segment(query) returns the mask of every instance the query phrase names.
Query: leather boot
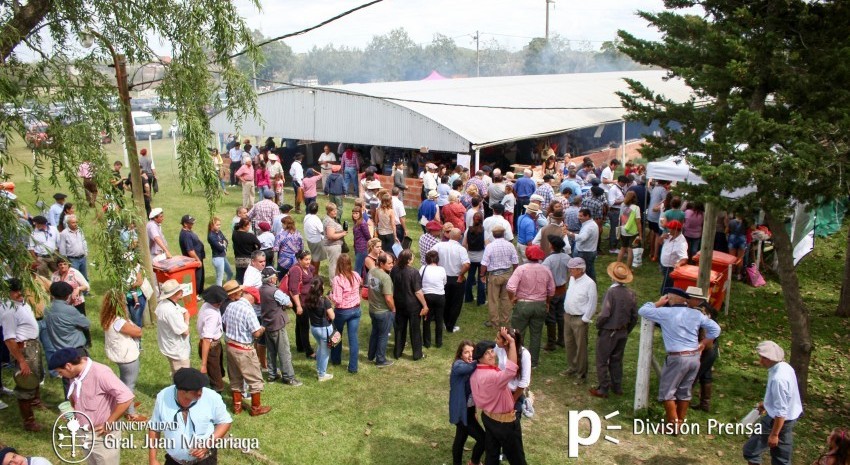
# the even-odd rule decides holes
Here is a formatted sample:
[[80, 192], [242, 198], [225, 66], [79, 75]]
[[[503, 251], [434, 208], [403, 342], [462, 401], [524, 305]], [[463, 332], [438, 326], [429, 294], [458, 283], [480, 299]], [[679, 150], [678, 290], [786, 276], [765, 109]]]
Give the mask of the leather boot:
[[262, 370], [267, 370], [266, 350], [266, 346], [259, 344], [255, 344], [256, 353]]
[[672, 424], [672, 434], [675, 435], [678, 433], [678, 426], [677, 405], [675, 400], [668, 400], [664, 402], [665, 416], [665, 420], [668, 424]]
[[19, 399], [18, 402], [19, 408], [23, 422], [24, 429], [27, 431], [36, 432], [41, 431], [41, 426], [37, 423], [33, 412], [31, 400], [23, 400]]
[[693, 408], [701, 411], [710, 412], [710, 406], [712, 394], [712, 383], [705, 383], [700, 385], [700, 400], [698, 405]]
[[33, 409], [49, 410], [49, 407], [45, 404], [43, 402], [40, 397], [40, 388], [36, 388], [35, 397], [31, 401], [31, 405]]
[[550, 352], [555, 350], [557, 346], [556, 345], [556, 323], [546, 323], [547, 342], [543, 350]]
[[256, 392], [251, 395], [252, 404], [250, 414], [252, 416], [256, 416], [263, 415], [267, 413], [271, 410], [271, 407], [261, 405], [261, 392]]
[[560, 315], [560, 317], [556, 318], [557, 332], [557, 339], [556, 344], [561, 347], [565, 347], [565, 328], [563, 315]]
[[235, 415], [241, 413], [243, 408], [242, 401], [242, 391], [232, 391], [233, 407], [233, 412]]
[[690, 402], [691, 401], [676, 401], [676, 408], [678, 421], [679, 425], [680, 425], [686, 421], [686, 417]]

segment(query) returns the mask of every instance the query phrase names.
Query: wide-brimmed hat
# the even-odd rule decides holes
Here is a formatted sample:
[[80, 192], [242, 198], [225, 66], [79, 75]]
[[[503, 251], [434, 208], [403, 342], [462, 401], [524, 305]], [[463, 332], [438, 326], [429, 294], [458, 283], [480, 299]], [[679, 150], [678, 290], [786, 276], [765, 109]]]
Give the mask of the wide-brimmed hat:
[[435, 190], [430, 190], [427, 194], [427, 198], [430, 199], [434, 199], [438, 198], [439, 195], [437, 191]]
[[699, 287], [693, 286], [689, 286], [686, 290], [686, 292], [689, 296], [689, 298], [692, 298], [704, 300], [708, 300], [708, 296], [704, 295], [703, 290]]
[[239, 291], [243, 291], [243, 287], [235, 280], [231, 280], [224, 283], [223, 288], [225, 292], [229, 295]]
[[164, 282], [160, 287], [160, 299], [166, 299], [171, 296], [172, 296], [178, 292], [182, 292], [182, 289], [180, 283], [173, 279], [171, 279]]
[[690, 297], [689, 296], [684, 290], [674, 287], [668, 287], [664, 289], [663, 290], [662, 294], [673, 294], [686, 299]]
[[368, 182], [366, 186], [367, 190], [376, 189], [381, 189], [382, 187], [381, 182], [377, 180], [373, 180], [369, 182]]
[[269, 160], [279, 161], [279, 157], [276, 154], [272, 153], [273, 154], [269, 154], [268, 157]]
[[530, 202], [542, 202], [545, 200], [543, 196], [538, 194], [532, 194], [529, 198]]
[[535, 203], [529, 203], [529, 204], [525, 206], [526, 211], [530, 213], [540, 213], [541, 209], [540, 210], [540, 206]]
[[429, 170], [437, 170], [438, 166], [432, 163], [427, 163], [426, 165], [426, 169]]
[[612, 280], [619, 283], [626, 284], [632, 282], [633, 276], [631, 269], [625, 264], [621, 262], [614, 262], [609, 264], [607, 268], [607, 273]]

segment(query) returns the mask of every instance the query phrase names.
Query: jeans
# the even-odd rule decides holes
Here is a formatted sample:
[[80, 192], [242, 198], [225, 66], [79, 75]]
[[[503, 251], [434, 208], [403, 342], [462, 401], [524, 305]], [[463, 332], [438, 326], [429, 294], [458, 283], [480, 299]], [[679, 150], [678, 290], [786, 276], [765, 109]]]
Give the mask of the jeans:
[[473, 300], [472, 292], [473, 286], [477, 285], [477, 295], [476, 302], [478, 306], [483, 305], [486, 301], [486, 290], [485, 285], [481, 280], [479, 276], [479, 271], [481, 264], [480, 262], [471, 262], [466, 281], [465, 288], [465, 298], [464, 302], [472, 302]]
[[[117, 364], [119, 369], [119, 377], [122, 382], [130, 391], [134, 391], [136, 382], [140, 371], [140, 359], [135, 359], [137, 360], [127, 363], [121, 363]], [[136, 413], [134, 402], [131, 402], [125, 413], [132, 415]]]
[[[213, 257], [212, 262], [215, 270], [216, 278], [216, 285], [221, 286], [224, 281], [228, 281], [232, 279], [234, 275], [233, 271], [226, 256], [220, 257]], [[223, 278], [226, 274], [226, 279]]]
[[69, 258], [70, 266], [80, 272], [86, 280], [88, 280], [87, 267], [87, 256], [83, 256], [80, 258]]
[[[358, 334], [361, 315], [361, 308], [359, 306], [348, 309], [337, 309], [333, 323], [334, 328], [342, 334], [344, 327], [348, 324], [348, 336], [349, 354], [348, 371], [354, 373], [358, 371], [359, 338]], [[340, 343], [331, 350], [331, 362], [336, 365], [341, 364], [342, 350], [342, 344]]]
[[361, 252], [355, 252], [355, 265], [353, 271], [357, 274], [362, 276], [362, 272], [367, 254], [367, 251]]
[[[609, 230], [609, 236], [608, 240], [609, 244], [609, 249], [620, 249], [619, 245], [616, 232], [619, 225], [620, 209], [618, 208], [616, 209], [612, 208], [608, 210]], [[610, 188], [616, 188], [615, 186]]]
[[353, 185], [353, 191], [355, 196], [359, 196], [359, 187], [358, 174], [356, 168], [345, 168], [343, 175], [343, 183], [345, 194], [347, 195], [349, 191], [349, 185]]
[[386, 353], [390, 331], [393, 324], [394, 316], [392, 312], [386, 311], [387, 312], [375, 313], [370, 312], [370, 316], [372, 323], [372, 328], [369, 341], [368, 357], [369, 361], [374, 361], [378, 364], [382, 364], [386, 363]]
[[768, 415], [764, 415], [757, 421], [761, 426], [761, 434], [752, 434], [743, 447], [743, 457], [750, 463], [758, 464], [762, 463], [762, 455], [768, 448], [770, 448], [771, 462], [772, 465], [787, 465], [792, 463], [791, 459], [793, 451], [793, 430], [796, 420], [786, 421], [785, 422], [779, 432], [779, 439], [778, 446], [774, 448], [768, 447], [768, 438], [772, 429], [774, 420]]
[[332, 324], [324, 327], [311, 325], [311, 332], [317, 344], [316, 355], [317, 373], [320, 378], [326, 374], [328, 362], [330, 354], [330, 350], [327, 345], [328, 335], [334, 331]]
[[262, 200], [266, 198], [264, 193], [268, 192], [272, 193], [272, 196], [274, 194], [273, 190], [268, 186], [261, 186], [256, 189], [258, 189], [259, 199]]
[[[38, 320], [39, 334], [39, 339], [41, 343], [44, 350], [45, 357], [47, 361], [44, 365], [45, 369], [48, 367], [47, 363], [55, 352], [56, 350], [52, 344], [49, 338], [47, 333], [47, 329], [46, 320], [42, 319]], [[59, 373], [54, 370], [49, 372], [52, 377], [59, 377]]]
[[269, 377], [277, 374], [279, 370], [283, 378], [289, 380], [295, 377], [288, 335], [285, 328], [281, 328], [280, 330], [267, 332], [265, 334], [266, 340], [268, 368]]
[[594, 250], [594, 252], [577, 251], [572, 255], [575, 257], [584, 259], [586, 266], [586, 274], [596, 283], [595, 265], [595, 261], [597, 254]]
[[139, 304], [136, 308], [134, 299], [130, 298], [127, 298], [127, 303], [128, 311], [131, 321], [137, 326], [141, 328], [143, 327], [144, 313], [146, 306], [147, 301], [143, 293], [138, 297]]
[[701, 237], [697, 238], [689, 238], [685, 237], [688, 244], [688, 253], [689, 259], [693, 257], [696, 253], [700, 251], [701, 243]]

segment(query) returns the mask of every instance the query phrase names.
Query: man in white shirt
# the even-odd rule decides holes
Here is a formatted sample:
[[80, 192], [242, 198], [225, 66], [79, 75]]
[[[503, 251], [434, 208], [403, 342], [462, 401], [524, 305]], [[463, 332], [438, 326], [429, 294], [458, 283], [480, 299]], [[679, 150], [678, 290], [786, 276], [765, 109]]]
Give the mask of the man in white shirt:
[[617, 236], [617, 229], [619, 226], [619, 218], [624, 198], [625, 186], [629, 182], [629, 178], [625, 176], [620, 176], [614, 184], [610, 184], [607, 190], [607, 198], [609, 207], [608, 211], [609, 229], [609, 253], [618, 253], [619, 251]]
[[406, 210], [403, 203], [399, 198], [400, 190], [398, 187], [392, 187], [392, 206], [395, 216], [395, 223], [396, 235], [399, 241], [402, 241], [407, 234], [406, 222], [404, 219], [406, 215]]
[[183, 295], [182, 288], [176, 280], [171, 279], [162, 284], [160, 291], [160, 299], [155, 311], [157, 318], [157, 335], [160, 352], [168, 358], [172, 376], [178, 369], [190, 366], [191, 347], [189, 339], [190, 331], [189, 320], [190, 316], [187, 310], [178, 303]]
[[611, 187], [617, 182], [614, 177], [614, 172], [620, 164], [619, 160], [615, 158], [610, 161], [608, 165], [602, 171], [600, 175], [601, 180], [602, 184], [602, 188], [607, 191]]
[[313, 202], [306, 207], [307, 213], [304, 218], [304, 225], [303, 229], [307, 245], [311, 253], [311, 262], [315, 269], [319, 269], [320, 262], [326, 258], [327, 254], [323, 245], [324, 235], [324, 230], [322, 220], [317, 216], [318, 208], [318, 202]]
[[682, 234], [682, 225], [679, 221], [673, 220], [666, 224], [668, 232], [661, 237], [664, 239], [663, 245], [661, 250], [660, 263], [662, 270], [662, 284], [660, 293], [663, 294], [665, 289], [669, 287], [673, 287], [673, 283], [669, 276], [674, 269], [687, 263], [688, 258], [687, 251], [687, 243], [685, 238]]
[[[0, 302], [0, 325], [3, 329], [4, 342], [9, 351], [11, 358], [16, 364], [20, 374], [15, 376], [16, 385], [15, 390], [25, 431], [37, 432], [42, 429], [35, 419], [33, 408], [45, 408], [41, 402], [38, 382], [43, 378], [42, 355], [42, 349], [39, 339], [38, 323], [30, 306], [25, 302], [22, 283], [17, 278], [11, 278], [8, 282], [10, 300]], [[20, 383], [27, 378], [34, 378], [35, 389]]]
[[300, 214], [300, 209], [301, 199], [303, 199], [303, 193], [299, 194], [302, 189], [302, 184], [304, 176], [304, 172], [302, 164], [303, 154], [297, 154], [289, 171], [289, 173], [292, 179], [292, 183], [295, 195], [295, 212]]
[[87, 269], [87, 252], [88, 254], [87, 242], [83, 233], [79, 227], [78, 220], [75, 215], [68, 215], [65, 219], [67, 226], [59, 235], [57, 243], [57, 247], [59, 254], [66, 257], [69, 261], [71, 266], [78, 271], [88, 280]]
[[257, 250], [252, 253], [251, 258], [251, 263], [246, 269], [243, 279], [243, 287], [252, 287], [258, 289], [262, 286], [262, 277], [261, 272], [266, 266], [266, 254], [261, 250]]
[[149, 215], [149, 221], [146, 226], [151, 256], [154, 262], [167, 258], [173, 257], [167, 247], [167, 242], [163, 234], [161, 225], [164, 220], [164, 211], [160, 208], [154, 208]]
[[571, 231], [566, 232], [568, 237], [574, 238], [575, 242], [575, 246], [572, 256], [582, 258], [586, 266], [586, 273], [591, 279], [596, 280], [595, 269], [595, 262], [597, 246], [599, 234], [599, 229], [596, 223], [592, 218], [590, 210], [586, 208], [581, 208], [578, 216], [582, 226], [578, 234]]
[[323, 153], [318, 157], [318, 161], [320, 165], [321, 174], [322, 178], [322, 187], [326, 186], [326, 180], [332, 171], [332, 163], [336, 163], [336, 155], [333, 153], [328, 145], [325, 145]]
[[766, 414], [759, 419], [757, 425], [761, 427], [753, 433], [743, 447], [743, 457], [751, 464], [760, 464], [762, 455], [769, 447], [772, 465], [783, 464], [791, 464], [793, 452], [793, 428], [803, 411], [795, 370], [784, 359], [784, 350], [772, 341], [764, 341], [758, 344], [759, 364], [768, 370], [768, 378], [764, 400], [758, 404], [759, 411]]
[[56, 250], [59, 235], [58, 231], [55, 227], [48, 224], [48, 219], [40, 215], [33, 218], [34, 227], [30, 237], [28, 249], [37, 263], [37, 270], [40, 275], [47, 277], [57, 269], [57, 263], [54, 254]]
[[492, 235], [493, 228], [499, 225], [504, 229], [504, 239], [511, 243], [514, 237], [510, 223], [503, 216], [505, 209], [504, 205], [500, 203], [492, 204], [493, 215], [485, 219], [483, 223], [485, 245], [488, 244], [494, 240], [493, 233]]
[[445, 311], [445, 325], [448, 332], [453, 333], [460, 329], [456, 324], [460, 314], [464, 299], [464, 291], [466, 275], [470, 267], [470, 261], [467, 250], [460, 243], [462, 232], [456, 228], [449, 233], [450, 240], [436, 244], [431, 250], [437, 251], [439, 256], [439, 265], [446, 269], [447, 281], [445, 289], [446, 306]]
[[[266, 169], [268, 173], [270, 181], [273, 183], [275, 178], [278, 174], [284, 175], [284, 171], [283, 167], [279, 161], [279, 157], [273, 153], [268, 153], [268, 162], [266, 165]], [[271, 188], [274, 188], [273, 184]]]
[[587, 350], [588, 344], [588, 327], [596, 310], [597, 298], [597, 291], [596, 282], [585, 273], [586, 266], [583, 258], [571, 258], [568, 263], [568, 271], [570, 276], [564, 304], [565, 315], [565, 340], [568, 368], [565, 372], [566, 375], [575, 375], [582, 382], [586, 381], [588, 360]]

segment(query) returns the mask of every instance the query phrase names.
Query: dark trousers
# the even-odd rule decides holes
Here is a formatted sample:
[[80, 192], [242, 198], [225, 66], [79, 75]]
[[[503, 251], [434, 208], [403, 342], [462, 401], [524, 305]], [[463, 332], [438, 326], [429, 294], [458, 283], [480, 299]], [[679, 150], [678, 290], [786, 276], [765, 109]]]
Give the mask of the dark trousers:
[[485, 463], [490, 464], [498, 464], [499, 460], [500, 450], [510, 465], [527, 465], [525, 457], [522, 438], [522, 433], [520, 421], [516, 420], [509, 423], [495, 421], [487, 416], [482, 414], [482, 422], [485, 429], [485, 442], [486, 456]]
[[596, 252], [591, 252], [578, 251], [574, 252], [574, 257], [575, 257], [584, 259], [586, 266], [586, 274], [596, 283], [595, 265], [595, 261], [597, 254]]
[[205, 272], [203, 264], [203, 261], [201, 261], [201, 266], [195, 270], [195, 277], [196, 287], [195, 292], [199, 295], [203, 293], [205, 289], [204, 282], [205, 276]]
[[764, 415], [757, 421], [761, 426], [761, 434], [752, 434], [743, 447], [743, 456], [746, 462], [760, 464], [762, 461], [761, 455], [769, 449], [770, 451], [772, 465], [790, 465], [792, 462], [793, 448], [793, 430], [796, 420], [786, 421], [785, 422], [779, 432], [779, 441], [777, 447], [770, 448], [768, 445], [768, 439], [772, 430], [774, 419], [768, 415]]
[[622, 391], [623, 357], [628, 337], [628, 333], [625, 329], [617, 330], [599, 329], [596, 348], [596, 367], [598, 382], [598, 390], [605, 393], [613, 390], [616, 394]]
[[446, 301], [445, 312], [445, 326], [447, 331], [451, 333], [459, 318], [463, 303], [463, 297], [465, 285], [465, 281], [458, 282], [458, 276], [448, 276], [445, 288], [445, 297]]
[[415, 306], [413, 309], [401, 309], [396, 312], [396, 317], [394, 323], [395, 334], [394, 355], [396, 359], [400, 358], [404, 350], [407, 340], [408, 326], [411, 340], [413, 360], [418, 360], [422, 358], [422, 344], [421, 318], [418, 311]]
[[241, 167], [241, 160], [234, 162], [232, 161], [230, 164], [230, 185], [232, 186], [236, 186], [238, 185], [238, 181], [235, 174], [237, 170]]
[[296, 323], [295, 327], [296, 337], [296, 350], [299, 352], [304, 352], [307, 357], [311, 357], [314, 353], [310, 340], [310, 327], [309, 316], [305, 311], [300, 315], [296, 315]]
[[242, 267], [236, 266], [238, 267], [235, 267], [236, 272], [235, 275], [235, 279], [240, 285], [243, 281], [244, 275], [247, 268], [248, 267]]
[[662, 295], [664, 294], [664, 289], [669, 287], [673, 287], [673, 280], [669, 276], [672, 271], [673, 271], [674, 267], [667, 267], [661, 266], [662, 274], [662, 279], [661, 286], [659, 294]]
[[476, 441], [472, 450], [471, 463], [480, 464], [485, 448], [485, 433], [483, 428], [478, 422], [475, 416], [476, 407], [467, 407], [467, 426], [460, 422], [456, 424], [456, 431], [452, 449], [453, 465], [462, 465], [463, 461], [462, 458], [466, 441], [470, 436]]
[[423, 344], [426, 348], [430, 348], [432, 344], [431, 333], [431, 323], [434, 322], [434, 347], [438, 348], [442, 347], [443, 337], [444, 315], [446, 300], [444, 295], [430, 294], [425, 294], [424, 296], [429, 309], [428, 316], [424, 319], [423, 340]]
[[[192, 465], [217, 465], [217, 449], [210, 449], [209, 452], [210, 455], [206, 458], [202, 460], [194, 462]], [[180, 463], [174, 460], [170, 455], [166, 454], [165, 459], [164, 465], [180, 465]]]
[[711, 349], [707, 349], [702, 352], [700, 359], [700, 367], [697, 376], [696, 381], [702, 385], [707, 384], [711, 384], [713, 380], [712, 375], [712, 367], [718, 356], [718, 342], [716, 339]]
[[[222, 347], [220, 342], [218, 343], [212, 343], [210, 346], [206, 366], [207, 375], [209, 379], [211, 388], [217, 392], [221, 393], [224, 389], [223, 374], [224, 376], [224, 364]], [[201, 341], [198, 345], [199, 359], [201, 354]]]
[[481, 264], [480, 262], [471, 262], [465, 286], [465, 295], [464, 302], [473, 302], [472, 291], [473, 287], [477, 287], [477, 293], [476, 302], [478, 306], [483, 305], [486, 301], [486, 290], [485, 285], [481, 280], [479, 276], [479, 271]]
[[530, 197], [517, 197], [517, 200], [514, 211], [514, 223], [513, 227], [516, 232], [518, 225], [518, 220], [521, 215], [525, 213], [525, 208], [530, 202]]
[[[81, 328], [81, 332], [82, 331], [85, 337], [85, 348], [91, 348], [92, 342], [90, 328]], [[80, 313], [84, 316], [86, 316], [85, 302], [84, 302], [74, 307], [78, 310], [79, 314]]]

